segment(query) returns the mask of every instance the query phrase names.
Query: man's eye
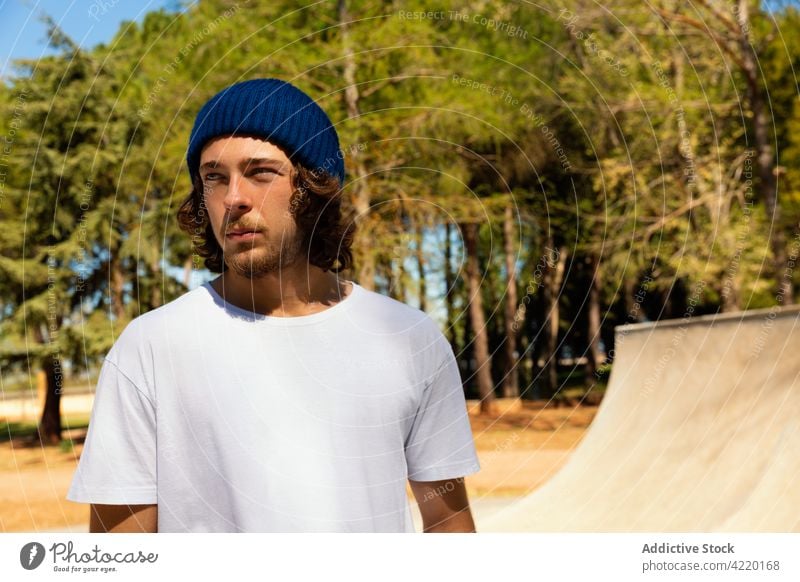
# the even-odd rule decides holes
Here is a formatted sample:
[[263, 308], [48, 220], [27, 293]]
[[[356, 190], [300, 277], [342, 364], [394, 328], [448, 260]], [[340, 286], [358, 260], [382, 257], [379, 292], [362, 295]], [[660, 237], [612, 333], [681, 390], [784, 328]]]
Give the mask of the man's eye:
[[268, 168], [255, 168], [252, 173], [257, 174], [275, 174], [277, 173], [274, 169]]

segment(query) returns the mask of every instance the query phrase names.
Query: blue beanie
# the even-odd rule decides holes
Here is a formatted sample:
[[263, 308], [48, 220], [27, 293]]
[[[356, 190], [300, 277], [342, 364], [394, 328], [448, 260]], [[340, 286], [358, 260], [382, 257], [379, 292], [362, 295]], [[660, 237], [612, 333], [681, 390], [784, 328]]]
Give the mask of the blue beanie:
[[266, 78], [243, 81], [227, 87], [206, 102], [197, 115], [191, 134], [187, 154], [187, 161], [190, 177], [198, 175], [201, 152], [205, 144], [212, 138], [223, 135], [256, 135], [282, 148], [293, 163], [299, 163], [313, 170], [323, 170], [339, 179], [340, 185], [344, 183], [344, 156], [339, 146], [338, 136], [327, 114], [305, 93], [287, 82], [273, 78]]

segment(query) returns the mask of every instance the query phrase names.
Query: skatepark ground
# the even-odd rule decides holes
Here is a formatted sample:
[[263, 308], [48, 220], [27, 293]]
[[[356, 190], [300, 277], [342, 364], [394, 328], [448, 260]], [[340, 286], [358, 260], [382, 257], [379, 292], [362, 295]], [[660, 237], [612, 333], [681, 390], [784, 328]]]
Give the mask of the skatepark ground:
[[[596, 406], [578, 406], [545, 407], [543, 402], [530, 401], [510, 403], [499, 401], [500, 413], [494, 418], [469, 415], [481, 464], [481, 471], [465, 479], [474, 516], [479, 529], [482, 520], [533, 491], [556, 473], [582, 438], [597, 411]], [[91, 407], [91, 395], [66, 395], [61, 404], [68, 425], [78, 427], [65, 432], [65, 436], [76, 441], [73, 449], [25, 444], [18, 439], [0, 442], [0, 532], [69, 531], [77, 532], [88, 531], [88, 506], [64, 500], [82, 448], [82, 440]], [[0, 411], [0, 428], [4, 429], [4, 423], [19, 419], [23, 404], [8, 401]], [[421, 529], [418, 513], [413, 509], [417, 530]], [[26, 403], [30, 413], [36, 406]]]

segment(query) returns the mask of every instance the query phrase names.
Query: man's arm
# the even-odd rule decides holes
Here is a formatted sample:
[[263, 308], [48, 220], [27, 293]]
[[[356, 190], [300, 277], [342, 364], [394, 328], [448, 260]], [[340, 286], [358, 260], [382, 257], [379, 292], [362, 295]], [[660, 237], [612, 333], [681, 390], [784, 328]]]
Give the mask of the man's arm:
[[90, 533], [157, 533], [157, 505], [109, 505], [91, 504], [90, 509]]
[[424, 482], [416, 481], [409, 481], [413, 493], [417, 501], [423, 521], [423, 532], [429, 533], [464, 532], [472, 533], [476, 532], [470, 509], [463, 478]]

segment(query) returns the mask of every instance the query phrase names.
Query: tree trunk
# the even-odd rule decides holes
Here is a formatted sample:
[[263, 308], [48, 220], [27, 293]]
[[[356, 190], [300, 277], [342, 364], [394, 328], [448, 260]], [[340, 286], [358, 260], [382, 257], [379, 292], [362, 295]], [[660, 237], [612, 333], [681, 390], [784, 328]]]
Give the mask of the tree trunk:
[[[389, 296], [401, 302], [406, 302], [406, 291], [405, 287], [407, 279], [406, 264], [407, 253], [409, 252], [407, 240], [404, 235], [409, 229], [409, 217], [405, 211], [404, 200], [400, 199], [398, 211], [393, 224], [389, 226], [389, 240], [400, 240], [394, 244], [391, 255], [386, 262], [388, 268], [387, 277], [389, 284]], [[382, 252], [380, 256], [385, 256]]]
[[777, 182], [775, 174], [775, 159], [769, 129], [771, 120], [764, 97], [760, 75], [760, 66], [748, 33], [751, 28], [748, 0], [739, 0], [737, 13], [740, 32], [741, 59], [747, 84], [748, 99], [753, 118], [753, 135], [756, 152], [756, 162], [759, 177], [758, 186], [760, 197], [764, 200], [768, 217], [771, 222], [772, 235], [770, 241], [773, 254], [773, 263], [776, 273], [776, 298], [779, 304], [784, 305], [793, 303], [793, 288], [791, 276], [787, 276], [787, 265], [786, 242], [781, 223], [781, 214], [777, 196]]
[[[468, 313], [463, 319], [463, 334], [461, 340], [461, 347], [463, 345], [462, 356], [466, 364], [466, 370], [467, 386], [471, 389], [477, 390], [477, 379], [473, 373], [478, 367], [473, 363], [476, 361], [475, 350], [475, 344], [469, 339], [473, 337], [472, 320]], [[468, 298], [465, 297], [465, 305]], [[467, 292], [465, 285], [465, 292]]]
[[161, 269], [157, 261], [151, 265], [152, 288], [152, 292], [150, 300], [150, 308], [153, 309], [160, 307], [163, 302]]
[[538, 360], [541, 349], [541, 339], [540, 328], [541, 316], [540, 311], [541, 295], [538, 291], [533, 294], [528, 294], [526, 289], [526, 294], [529, 298], [525, 306], [524, 315], [522, 323], [522, 333], [520, 339], [524, 346], [524, 350], [519, 361], [523, 364], [521, 383], [524, 388], [521, 392], [521, 397], [530, 398], [534, 396], [534, 384], [539, 372]]
[[542, 369], [545, 396], [548, 400], [555, 395], [559, 388], [557, 372], [559, 324], [560, 319], [559, 310], [559, 300], [567, 256], [567, 247], [561, 246], [557, 251], [551, 235], [548, 240], [546, 263], [543, 289], [545, 297], [545, 331], [544, 352], [545, 363]]
[[588, 348], [587, 353], [587, 363], [586, 372], [590, 383], [596, 376], [603, 359], [601, 356], [599, 346], [601, 335], [600, 323], [601, 317], [600, 295], [601, 287], [601, 277], [600, 266], [598, 258], [590, 254], [588, 258], [589, 269], [592, 277], [590, 284], [587, 325]]
[[[38, 436], [42, 444], [58, 444], [62, 437], [62, 426], [60, 412], [61, 391], [63, 380], [63, 372], [56, 353], [43, 356], [40, 370], [37, 375], [37, 391], [41, 403], [43, 399], [43, 406], [38, 428]], [[34, 335], [39, 344], [47, 344], [51, 339], [45, 329], [34, 328]]]
[[61, 387], [63, 381], [61, 365], [54, 354], [53, 356], [45, 356], [39, 376], [40, 390], [44, 391], [45, 395], [43, 409], [38, 428], [39, 439], [44, 444], [58, 444], [62, 437], [62, 426], [60, 413]]
[[374, 290], [379, 293], [396, 299], [395, 292], [394, 270], [392, 264], [392, 258], [385, 256], [377, 256], [375, 263], [375, 272], [376, 274]]
[[426, 284], [425, 261], [423, 245], [424, 233], [424, 226], [417, 224], [417, 231], [416, 258], [419, 276], [419, 302], [421, 311], [427, 311], [427, 303], [426, 299], [427, 293]]
[[481, 401], [480, 414], [494, 414], [494, 388], [491, 373], [491, 361], [489, 350], [488, 333], [483, 309], [480, 285], [480, 271], [478, 257], [478, 224], [464, 224], [461, 225], [466, 249], [467, 259], [466, 267], [469, 298], [469, 311], [474, 337], [474, 350], [477, 367], [478, 390]]
[[514, 239], [514, 224], [512, 207], [508, 206], [505, 211], [503, 227], [504, 239], [504, 248], [507, 278], [506, 283], [505, 318], [505, 358], [508, 368], [505, 374], [502, 393], [505, 398], [519, 398], [519, 377], [517, 343], [518, 333], [515, 318], [518, 308], [516, 261]]
[[[372, 234], [370, 227], [372, 220], [370, 212], [371, 200], [368, 185], [368, 174], [362, 153], [353, 147], [348, 158], [348, 164], [354, 176], [351, 186], [353, 206], [357, 214], [357, 221], [367, 229], [357, 229], [357, 238], [366, 242]], [[356, 80], [356, 63], [350, 41], [346, 0], [338, 0], [338, 12], [339, 28], [342, 38], [344, 57], [343, 79], [345, 85], [344, 98], [349, 119], [359, 120], [360, 115], [358, 86]], [[375, 257], [370, 244], [356, 245], [357, 268], [359, 284], [370, 291], [375, 289]], [[356, 120], [357, 126], [354, 136], [357, 144], [360, 140], [360, 122]]]
[[109, 264], [110, 274], [109, 272], [110, 282], [109, 290], [110, 296], [111, 310], [113, 315], [119, 320], [123, 319], [124, 315], [124, 305], [123, 296], [124, 278], [119, 260], [116, 256], [113, 256]]
[[721, 289], [720, 294], [722, 299], [721, 312], [734, 312], [740, 310], [740, 295], [739, 286], [736, 277], [736, 271], [737, 267], [730, 265], [725, 272], [730, 275], [724, 278], [725, 283]]
[[445, 299], [447, 318], [447, 324], [446, 335], [452, 347], [456, 348], [456, 340], [453, 299], [453, 293], [454, 277], [452, 272], [451, 259], [452, 254], [451, 237], [451, 226], [448, 221], [445, 225], [445, 247], [444, 270], [444, 276], [446, 289], [445, 294]]
[[634, 306], [636, 302], [636, 298], [634, 296], [635, 282], [626, 272], [623, 276], [623, 290], [622, 299], [625, 317], [624, 315], [623, 324], [631, 323], [637, 321], [638, 321], [638, 308], [634, 311]]
[[406, 274], [405, 267], [405, 256], [401, 256], [394, 259], [390, 258], [386, 263], [387, 275], [387, 279], [389, 283], [389, 296], [399, 301], [406, 302], [405, 285]]

